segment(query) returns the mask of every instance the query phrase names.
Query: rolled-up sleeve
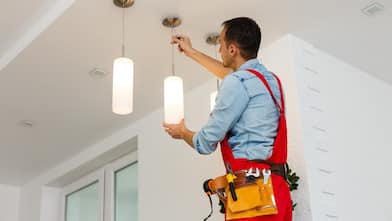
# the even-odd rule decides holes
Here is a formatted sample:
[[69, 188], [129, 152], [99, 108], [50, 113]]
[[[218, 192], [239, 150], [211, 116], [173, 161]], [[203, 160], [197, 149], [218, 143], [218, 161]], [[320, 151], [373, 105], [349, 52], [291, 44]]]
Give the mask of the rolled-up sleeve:
[[245, 109], [249, 101], [249, 97], [246, 89], [238, 76], [230, 74], [226, 77], [222, 83], [220, 90], [216, 99], [216, 103], [207, 123], [201, 130], [194, 135], [193, 140], [194, 146], [198, 153], [203, 154], [209, 154], [215, 151], [217, 146], [217, 143], [223, 140], [226, 134], [238, 120]]

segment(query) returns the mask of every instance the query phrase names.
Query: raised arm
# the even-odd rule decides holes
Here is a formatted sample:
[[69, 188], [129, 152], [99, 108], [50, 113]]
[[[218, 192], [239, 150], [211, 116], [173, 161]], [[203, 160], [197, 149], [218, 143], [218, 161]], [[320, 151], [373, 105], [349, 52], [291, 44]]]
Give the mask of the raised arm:
[[193, 48], [191, 42], [190, 38], [185, 35], [179, 34], [177, 35], [172, 36], [172, 44], [178, 44], [178, 46], [179, 50], [192, 59], [204, 67], [219, 78], [222, 79], [233, 70], [230, 69], [223, 66], [223, 63]]

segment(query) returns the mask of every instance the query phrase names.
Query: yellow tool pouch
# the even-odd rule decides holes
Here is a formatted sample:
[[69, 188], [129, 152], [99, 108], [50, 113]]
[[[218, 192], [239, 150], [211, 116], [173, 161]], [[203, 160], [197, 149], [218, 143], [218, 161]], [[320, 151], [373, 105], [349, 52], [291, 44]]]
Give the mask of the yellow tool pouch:
[[249, 183], [242, 185], [234, 185], [237, 187], [235, 189], [237, 197], [237, 201], [233, 200], [229, 187], [225, 187], [225, 192], [227, 197], [226, 206], [226, 220], [229, 220], [245, 218], [255, 217], [259, 216], [277, 214], [278, 213], [276, 204], [274, 194], [271, 177], [269, 176], [268, 183], [264, 184], [263, 180], [264, 179], [260, 178], [251, 183]]

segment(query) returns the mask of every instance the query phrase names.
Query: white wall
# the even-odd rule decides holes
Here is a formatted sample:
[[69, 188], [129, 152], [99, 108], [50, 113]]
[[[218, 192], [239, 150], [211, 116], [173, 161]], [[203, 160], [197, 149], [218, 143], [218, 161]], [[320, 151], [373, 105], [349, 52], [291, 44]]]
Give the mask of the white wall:
[[[373, 220], [386, 221], [392, 219], [392, 206], [390, 202], [392, 178], [388, 177], [389, 159], [392, 151], [388, 142], [392, 120], [392, 101], [389, 97], [392, 93], [392, 86], [383, 82], [360, 70], [347, 64], [332, 56], [293, 36], [286, 36], [276, 42], [264, 52], [265, 57], [264, 62], [273, 69], [280, 71], [286, 85], [286, 97], [297, 96], [297, 102], [288, 107], [298, 106], [297, 123], [294, 127], [300, 133], [294, 137], [303, 148], [303, 156], [296, 156], [300, 151], [290, 152], [291, 159], [296, 161], [295, 166], [301, 177], [306, 176], [305, 186], [308, 186], [312, 219], [316, 221], [323, 220]], [[293, 125], [289, 125], [289, 132], [293, 133]], [[296, 160], [305, 159], [302, 163]], [[301, 182], [300, 189], [305, 183]]]
[[43, 185], [38, 182], [34, 181], [30, 183], [25, 185], [21, 188], [20, 196], [19, 209], [18, 220], [39, 220], [40, 214], [40, 209], [41, 195], [42, 191], [41, 190], [42, 186]]
[[[337, 170], [336, 190], [339, 197], [338, 206], [338, 211], [342, 220], [370, 220], [387, 221], [392, 220], [392, 205], [389, 200], [392, 195], [392, 180], [389, 176], [390, 158], [392, 151], [389, 138], [391, 137], [392, 114], [392, 86], [371, 76], [366, 73], [347, 64], [327, 54], [317, 51], [322, 61], [322, 69], [325, 74], [323, 85], [328, 92], [325, 98], [328, 117], [327, 125], [330, 129], [330, 145], [336, 154], [333, 160]], [[372, 59], [371, 54], [368, 59]]]
[[[61, 196], [61, 189], [57, 188], [53, 188], [45, 186], [41, 188], [41, 194], [42, 192], [41, 199], [41, 203], [37, 205], [40, 205], [40, 212], [39, 217], [40, 215], [40, 221], [54, 221], [58, 220], [58, 217], [61, 212], [60, 207], [61, 203], [59, 200]], [[31, 199], [35, 199], [33, 196]]]
[[18, 187], [0, 184], [0, 221], [17, 221], [18, 219], [18, 212], [20, 193], [20, 188]]

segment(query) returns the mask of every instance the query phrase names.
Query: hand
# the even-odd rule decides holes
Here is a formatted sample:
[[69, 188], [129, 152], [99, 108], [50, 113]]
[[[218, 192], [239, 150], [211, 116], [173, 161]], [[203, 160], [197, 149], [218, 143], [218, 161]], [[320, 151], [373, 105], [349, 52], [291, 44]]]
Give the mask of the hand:
[[163, 128], [164, 126], [165, 130], [172, 138], [177, 139], [183, 139], [184, 137], [184, 131], [186, 131], [186, 127], [184, 121], [184, 119], [182, 119], [179, 124], [169, 124], [163, 123]]
[[194, 54], [195, 49], [192, 48], [192, 46], [190, 38], [188, 36], [180, 34], [179, 34], [172, 36], [172, 39], [171, 44], [178, 44], [178, 48], [180, 52], [184, 52], [185, 55], [190, 56], [193, 52]]

